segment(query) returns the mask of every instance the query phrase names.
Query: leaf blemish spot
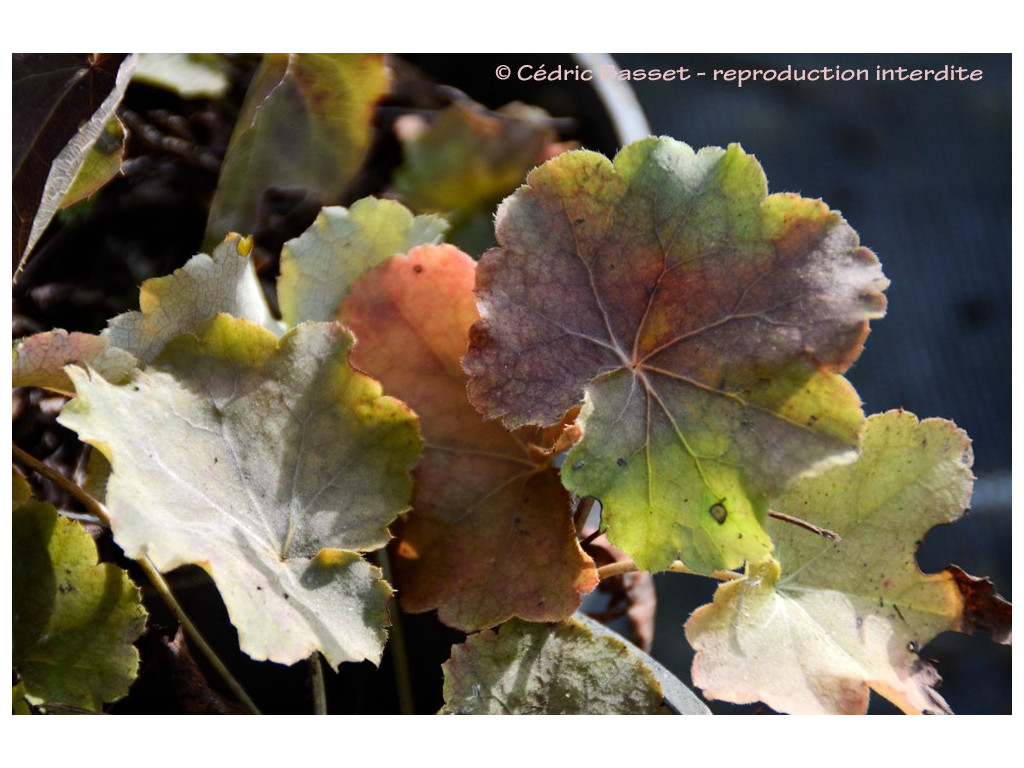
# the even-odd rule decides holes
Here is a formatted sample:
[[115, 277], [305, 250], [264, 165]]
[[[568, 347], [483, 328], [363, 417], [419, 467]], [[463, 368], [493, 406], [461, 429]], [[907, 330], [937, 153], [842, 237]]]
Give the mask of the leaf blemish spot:
[[721, 525], [727, 520], [727, 510], [723, 504], [720, 502], [710, 506], [709, 512], [714, 519]]
[[626, 467], [627, 463], [625, 459], [621, 457], [617, 458], [616, 462], [619, 467]]

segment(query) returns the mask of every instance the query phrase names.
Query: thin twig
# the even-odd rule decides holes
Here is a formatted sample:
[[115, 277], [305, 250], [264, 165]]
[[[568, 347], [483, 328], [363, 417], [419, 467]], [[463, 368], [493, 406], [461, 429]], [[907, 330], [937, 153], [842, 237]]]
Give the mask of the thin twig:
[[[415, 707], [407, 649], [401, 616], [401, 612], [397, 604], [393, 601], [392, 606], [394, 610], [389, 612], [392, 624], [389, 641], [395, 672], [396, 684], [401, 714], [415, 715]], [[390, 560], [386, 548], [382, 548], [375, 553], [386, 580], [390, 584], [394, 583], [390, 566]]]
[[85, 507], [87, 511], [97, 518], [103, 526], [110, 528], [110, 521], [105, 507], [75, 483], [16, 445], [12, 443], [12, 452], [15, 458], [71, 495]]
[[228, 669], [213, 649], [206, 641], [200, 631], [192, 622], [173, 594], [168, 583], [147, 555], [136, 561], [165, 603], [181, 624], [190, 640], [202, 653], [238, 699], [253, 714], [262, 714], [242, 686]]
[[817, 526], [809, 522], [793, 516], [773, 510], [768, 510], [768, 516], [794, 525], [836, 542], [841, 541], [841, 537], [835, 532]]

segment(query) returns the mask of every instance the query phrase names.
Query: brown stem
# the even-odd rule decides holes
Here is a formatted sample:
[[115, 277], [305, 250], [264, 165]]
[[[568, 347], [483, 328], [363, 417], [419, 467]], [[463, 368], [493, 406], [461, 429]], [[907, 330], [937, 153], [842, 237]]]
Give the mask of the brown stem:
[[[670, 572], [707, 576], [722, 581], [728, 581], [743, 578], [742, 574], [731, 571], [714, 571], [708, 575], [692, 570], [679, 561], [674, 561], [666, 570]], [[638, 565], [631, 561], [621, 561], [602, 566], [597, 569], [598, 579], [602, 580], [627, 573], [639, 571]]]
[[794, 525], [836, 542], [841, 541], [841, 537], [835, 532], [817, 526], [807, 521], [773, 510], [768, 510], [769, 516]]
[[573, 515], [573, 522], [578, 538], [581, 534], [591, 511], [596, 501], [595, 497], [583, 497], [578, 503]]
[[12, 453], [16, 459], [76, 498], [86, 509], [90, 513], [99, 519], [102, 525], [109, 528], [110, 522], [105, 507], [75, 483], [16, 445], [12, 443]]

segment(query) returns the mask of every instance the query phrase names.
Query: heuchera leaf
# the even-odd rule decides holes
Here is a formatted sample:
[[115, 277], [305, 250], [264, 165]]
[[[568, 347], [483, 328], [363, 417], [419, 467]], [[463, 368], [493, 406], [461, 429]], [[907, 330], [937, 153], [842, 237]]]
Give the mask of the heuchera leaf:
[[86, 365], [113, 383], [121, 383], [137, 365], [151, 363], [169, 340], [183, 333], [195, 332], [220, 312], [256, 322], [280, 336], [285, 327], [271, 315], [248, 253], [252, 241], [232, 234], [213, 251], [213, 255], [199, 254], [170, 275], [144, 281], [140, 293], [140, 311], [127, 312], [110, 320], [107, 328], [99, 336], [58, 330], [33, 335], [16, 343], [14, 349], [13, 386], [38, 386], [69, 394], [75, 392], [62, 367], [71, 363]]
[[193, 257], [181, 268], [166, 276], [145, 280], [140, 291], [140, 311], [127, 312], [110, 320], [104, 332], [111, 346], [126, 350], [136, 357], [141, 364], [148, 364], [158, 355], [168, 341], [181, 334], [195, 332], [219, 312], [251, 321], [268, 329], [280, 336], [284, 329], [273, 317], [268, 307], [251, 259], [247, 258], [252, 246], [251, 240], [232, 233], [213, 250], [212, 256], [202, 253]]
[[354, 365], [381, 380], [384, 390], [408, 403], [419, 415], [426, 448], [416, 471], [412, 512], [398, 525], [393, 570], [403, 608], [414, 613], [437, 608], [441, 621], [467, 631], [493, 626], [515, 616], [537, 621], [550, 621], [568, 617], [578, 608], [582, 595], [597, 586], [595, 564], [580, 550], [571, 518], [571, 501], [548, 457], [530, 447], [546, 445], [541, 429], [525, 428], [510, 433], [497, 422], [484, 420], [465, 398], [466, 377], [460, 367], [469, 328], [478, 318], [473, 295], [475, 261], [451, 245], [415, 247], [407, 256], [397, 255], [359, 278], [339, 314], [340, 321], [352, 328], [358, 340], [351, 357]]
[[486, 630], [473, 635], [464, 643], [453, 647], [451, 659], [443, 664], [445, 705], [439, 714], [664, 714], [662, 689], [640, 654], [632, 652], [626, 643], [608, 635], [596, 635], [580, 621], [571, 618], [555, 624], [529, 623], [517, 620], [509, 621], [496, 630]]
[[800, 481], [774, 504], [779, 510], [837, 533], [842, 539], [835, 542], [773, 519], [769, 526], [778, 558], [749, 564], [746, 578], [720, 585], [713, 602], [697, 610], [686, 623], [686, 636], [697, 652], [692, 678], [706, 696], [740, 703], [760, 700], [778, 710], [793, 713], [864, 713], [871, 688], [908, 713], [948, 712], [947, 704], [933, 688], [940, 678], [931, 664], [919, 656], [920, 649], [940, 632], [987, 628], [1000, 643], [1010, 640], [1010, 606], [955, 567], [937, 574], [922, 575], [915, 561], [916, 550], [929, 528], [959, 519], [970, 500], [972, 454], [968, 437], [947, 420], [919, 420], [910, 413], [894, 411], [869, 417], [859, 461]]
[[430, 215], [415, 216], [396, 201], [363, 198], [348, 208], [335, 206], [324, 208], [311, 227], [299, 237], [287, 242], [283, 245], [277, 292], [283, 322], [291, 327], [305, 320], [332, 321], [355, 279], [365, 271], [397, 253], [404, 253], [414, 246], [439, 242], [449, 225], [443, 219]]
[[394, 174], [395, 188], [413, 210], [464, 213], [493, 206], [518, 186], [529, 171], [562, 148], [555, 144], [558, 134], [551, 126], [550, 115], [538, 108], [514, 102], [492, 113], [476, 103], [457, 102], [441, 111], [431, 123], [418, 115], [404, 115], [395, 125], [403, 147], [403, 163]]
[[334, 667], [346, 660], [379, 660], [385, 637], [385, 606], [392, 590], [358, 553], [382, 547], [388, 540], [387, 526], [409, 505], [412, 469], [422, 448], [415, 417], [403, 404], [381, 394], [379, 384], [349, 368], [350, 334], [334, 324], [304, 323], [279, 340], [269, 331], [244, 320], [221, 315], [196, 332], [173, 340], [150, 367], [140, 369], [128, 383], [118, 386], [74, 366], [68, 369], [78, 394], [64, 409], [58, 420], [104, 452], [113, 467], [105, 495], [115, 539], [130, 558], [148, 557], [163, 572], [191, 562], [205, 568], [216, 582], [246, 654], [290, 665], [318, 649]]
[[735, 145], [698, 151], [669, 138], [650, 138], [626, 146], [612, 162], [593, 152], [568, 152], [542, 165], [498, 210], [495, 230], [501, 247], [484, 254], [476, 274], [482, 320], [474, 326], [466, 366], [471, 401], [489, 417], [502, 416], [507, 426], [555, 423], [581, 399], [583, 439], [567, 457], [561, 477], [571, 491], [600, 498], [609, 539], [648, 571], [664, 568], [676, 559], [699, 571], [736, 567], [771, 550], [762, 526], [767, 497], [801, 472], [854, 458], [863, 416], [855, 391], [840, 375], [860, 353], [870, 319], [883, 315], [886, 280], [873, 253], [859, 246], [855, 231], [821, 202], [787, 194], [766, 195], [766, 181], [758, 162]]
[[74, 395], [74, 387], [63, 369], [69, 363], [88, 364], [99, 374], [116, 383], [125, 380], [139, 363], [135, 357], [124, 350], [110, 346], [108, 337], [58, 329], [32, 335], [15, 343], [13, 351], [12, 376], [12, 387], [35, 386], [70, 395]]
[[259, 206], [264, 191], [272, 187], [304, 190], [325, 205], [335, 203], [358, 172], [371, 143], [373, 106], [388, 90], [388, 79], [381, 55], [374, 54], [266, 54], [251, 84], [228, 148], [209, 215], [205, 239], [207, 249], [231, 231], [251, 235], [259, 218]]
[[60, 516], [52, 505], [32, 501], [13, 510], [12, 551], [15, 555], [12, 584], [13, 620], [13, 664], [21, 678], [25, 697], [34, 704], [57, 703], [98, 711], [107, 703], [123, 697], [138, 674], [139, 655], [132, 643], [143, 633], [147, 616], [138, 590], [124, 570], [111, 563], [97, 563], [97, 549], [92, 539], [79, 523]]

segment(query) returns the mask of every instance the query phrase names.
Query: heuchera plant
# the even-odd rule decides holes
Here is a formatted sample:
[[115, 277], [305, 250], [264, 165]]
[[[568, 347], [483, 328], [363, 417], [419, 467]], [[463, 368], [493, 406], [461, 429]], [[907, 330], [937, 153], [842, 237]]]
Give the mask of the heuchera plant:
[[[399, 612], [429, 612], [469, 635], [444, 665], [444, 713], [701, 711], [701, 704], [668, 693], [675, 681], [646, 655], [578, 612], [583, 596], [623, 572], [681, 571], [722, 581], [712, 602], [680, 620], [695, 651], [692, 680], [708, 699], [763, 703], [789, 713], [864, 713], [872, 689], [908, 713], [947, 712], [934, 667], [917, 652], [939, 632], [987, 630], [997, 642], [1010, 643], [1010, 608], [987, 583], [954, 567], [923, 575], [914, 554], [928, 529], [958, 519], [970, 504], [972, 451], [967, 435], [950, 422], [895, 411], [867, 416], [844, 373], [861, 353], [872, 320], [883, 318], [888, 280], [848, 223], [819, 200], [769, 192], [761, 166], [738, 145], [697, 150], [668, 137], [652, 137], [627, 145], [613, 158], [532, 138], [495, 162], [491, 181], [517, 162], [526, 180], [496, 207], [493, 248], [479, 256], [444, 241], [450, 218], [466, 221], [500, 185], [435, 213], [374, 197], [323, 208], [310, 228], [282, 248], [272, 307], [252, 265], [252, 238], [223, 231], [252, 225], [253, 192], [277, 172], [259, 158], [274, 148], [275, 123], [303, 107], [314, 148], [331, 129], [351, 137], [341, 165], [359, 164], [372, 104], [386, 88], [379, 58], [268, 56], [249, 91], [210, 217], [219, 244], [172, 274], [143, 283], [139, 310], [114, 317], [99, 335], [51, 330], [16, 342], [12, 382], [70, 395], [58, 420], [93, 448], [87, 490], [63, 481], [164, 596], [244, 706], [258, 709], [177, 605], [163, 575], [189, 563], [209, 572], [247, 655], [281, 664], [379, 662]], [[100, 708], [126, 694], [139, 666], [133, 645], [146, 623], [138, 591], [116, 565], [96, 565], [96, 551], [81, 526], [38, 500], [15, 474], [15, 709]], [[421, 153], [494, 117], [461, 104], [426, 140], [421, 125], [410, 136]], [[417, 180], [444, 178], [444, 153], [398, 175], [413, 200], [431, 198]], [[346, 119], [322, 124], [308, 84], [336, 97]], [[584, 529], [589, 514], [599, 510], [602, 539]], [[319, 173], [328, 198], [346, 183]], [[51, 477], [53, 473], [16, 449], [24, 464]], [[543, 125], [513, 109], [520, 129]], [[618, 559], [597, 567], [597, 545]]]

